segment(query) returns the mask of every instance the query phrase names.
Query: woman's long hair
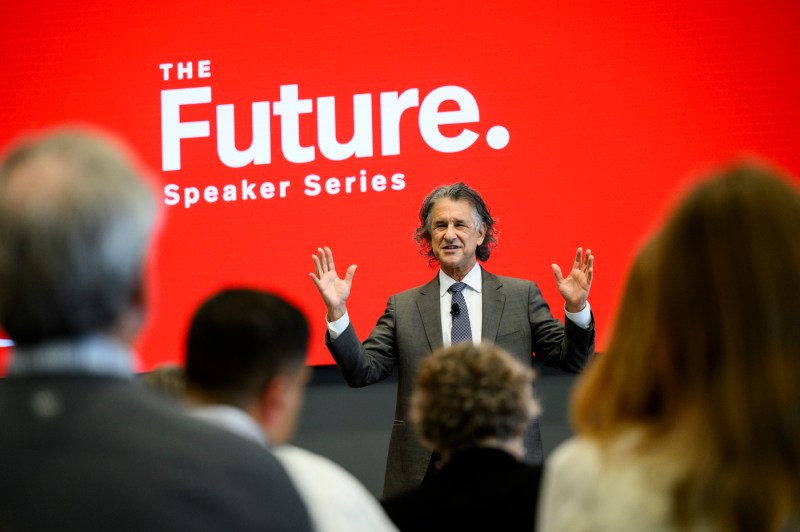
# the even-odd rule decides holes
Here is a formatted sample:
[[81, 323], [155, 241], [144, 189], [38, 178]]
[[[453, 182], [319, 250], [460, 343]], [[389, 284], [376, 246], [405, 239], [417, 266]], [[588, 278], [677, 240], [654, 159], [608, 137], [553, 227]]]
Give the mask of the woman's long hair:
[[800, 195], [795, 188], [760, 166], [741, 164], [728, 169], [696, 188], [681, 204], [662, 231], [647, 244], [634, 263], [607, 350], [582, 377], [573, 396], [572, 417], [578, 432], [605, 442], [629, 428], [640, 429], [643, 435], [638, 453], [660, 452], [682, 472], [672, 496], [675, 521], [680, 527], [705, 519], [722, 530], [781, 530], [797, 522], [800, 512]]

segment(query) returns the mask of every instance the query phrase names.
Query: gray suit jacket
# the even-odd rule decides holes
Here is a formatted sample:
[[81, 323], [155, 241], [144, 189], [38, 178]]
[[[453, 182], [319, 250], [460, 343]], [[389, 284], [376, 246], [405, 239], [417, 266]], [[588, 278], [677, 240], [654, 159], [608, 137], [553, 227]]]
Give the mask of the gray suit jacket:
[[161, 530], [195, 532], [204, 531], [311, 531], [307, 510], [277, 458], [260, 446], [188, 416], [130, 380], [112, 377], [67, 374], [6, 378], [0, 385], [0, 531], [130, 531]]
[[[390, 297], [386, 309], [368, 338], [362, 344], [351, 324], [334, 342], [327, 336], [327, 345], [349, 385], [353, 387], [365, 386], [387, 378], [398, 367], [398, 386], [395, 419], [393, 425], [386, 468], [384, 496], [389, 496], [419, 486], [430, 462], [431, 452], [420, 444], [408, 419], [410, 398], [421, 359], [443, 345], [440, 311], [439, 280], [437, 275], [432, 281], [420, 287], [405, 291]], [[482, 269], [482, 338], [505, 349], [526, 363], [530, 363], [532, 353], [536, 354], [537, 362], [566, 371], [577, 372], [583, 368], [594, 349], [594, 327], [585, 330], [566, 319], [566, 326], [555, 319], [536, 284], [526, 280], [496, 276]], [[525, 432], [526, 461], [537, 464], [543, 460], [538, 421], [534, 421]]]

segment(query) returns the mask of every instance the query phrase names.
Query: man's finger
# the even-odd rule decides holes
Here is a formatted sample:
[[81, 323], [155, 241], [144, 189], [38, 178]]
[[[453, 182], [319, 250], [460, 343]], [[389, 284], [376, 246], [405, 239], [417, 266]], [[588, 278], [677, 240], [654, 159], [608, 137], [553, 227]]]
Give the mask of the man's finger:
[[348, 283], [352, 283], [352, 280], [354, 276], [355, 272], [357, 268], [357, 265], [351, 265], [348, 269], [346, 273], [346, 280]]
[[575, 263], [573, 267], [574, 268], [580, 268], [580, 267], [582, 263], [582, 248], [578, 247], [576, 251]]
[[318, 261], [320, 265], [320, 276], [325, 272], [327, 271], [327, 262], [325, 258], [324, 250], [320, 247], [318, 249]]
[[323, 273], [322, 270], [322, 266], [320, 262], [320, 260], [317, 256], [317, 255], [312, 254], [312, 260], [314, 263], [315, 268], [317, 277], [322, 277]]
[[335, 268], [332, 251], [327, 246], [323, 249], [325, 249], [325, 254], [327, 261], [328, 269], [330, 270], [334, 270], [335, 272]]
[[557, 282], [559, 285], [563, 280], [562, 271], [558, 265], [554, 263], [551, 266]]

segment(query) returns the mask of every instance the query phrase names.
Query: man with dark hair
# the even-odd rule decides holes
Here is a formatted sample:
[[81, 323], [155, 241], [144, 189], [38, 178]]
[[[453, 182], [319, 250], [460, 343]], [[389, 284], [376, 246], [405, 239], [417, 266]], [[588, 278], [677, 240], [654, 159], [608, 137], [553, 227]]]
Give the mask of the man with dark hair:
[[[327, 308], [328, 331], [326, 343], [349, 385], [354, 387], [365, 386], [387, 378], [397, 365], [399, 379], [396, 410], [387, 460], [384, 497], [419, 486], [436, 457], [417, 440], [407, 421], [411, 392], [420, 361], [433, 350], [463, 341], [495, 343], [526, 363], [530, 363], [532, 352], [541, 364], [572, 372], [580, 372], [594, 349], [594, 320], [587, 300], [592, 280], [594, 256], [578, 247], [573, 267], [565, 279], [556, 263], [552, 266], [559, 290], [565, 302], [566, 325], [555, 319], [536, 284], [529, 281], [493, 275], [477, 264], [487, 261], [496, 242], [493, 218], [479, 193], [462, 182], [434, 189], [425, 199], [420, 210], [420, 225], [415, 234], [422, 253], [441, 266], [438, 275], [427, 284], [390, 297], [385, 312], [363, 345], [349, 320], [346, 307], [356, 266], [349, 267], [344, 278], [338, 277], [330, 248], [319, 248], [313, 259], [316, 271], [310, 274]], [[534, 420], [526, 429], [524, 436], [527, 462], [536, 463], [543, 461], [538, 421]]]
[[104, 137], [95, 134], [61, 131], [23, 142], [8, 155], [0, 167], [0, 324], [16, 344], [6, 379], [0, 385], [0, 525], [2, 530], [270, 530], [310, 530], [308, 514], [279, 461], [256, 446], [192, 419], [136, 385], [132, 378], [137, 356], [130, 350], [145, 311], [143, 264], [157, 210], [152, 192], [122, 152]]
[[307, 320], [299, 309], [278, 296], [252, 289], [229, 289], [217, 293], [200, 306], [191, 322], [187, 344], [186, 369], [187, 397], [195, 416], [220, 426], [266, 448], [271, 447], [286, 468], [309, 509], [314, 530], [321, 532], [353, 531], [376, 532], [396, 530], [378, 503], [355, 478], [330, 460], [287, 444], [294, 434], [310, 372], [305, 363], [309, 333]]

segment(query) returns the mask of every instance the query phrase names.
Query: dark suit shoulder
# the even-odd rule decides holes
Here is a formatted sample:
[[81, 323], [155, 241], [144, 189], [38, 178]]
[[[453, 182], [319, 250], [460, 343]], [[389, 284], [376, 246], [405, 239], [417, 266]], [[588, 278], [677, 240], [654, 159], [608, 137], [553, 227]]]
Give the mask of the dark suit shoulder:
[[397, 293], [392, 296], [396, 299], [401, 301], [418, 298], [420, 294], [426, 294], [432, 292], [438, 292], [439, 284], [438, 274], [433, 279], [423, 284]]
[[535, 286], [538, 290], [538, 285], [533, 281], [513, 277], [496, 275], [485, 270], [483, 270], [483, 278], [484, 286], [501, 286], [505, 289], [518, 290], [522, 289], [527, 290]]
[[386, 499], [383, 503], [385, 510], [401, 530], [532, 530], [534, 526], [541, 471], [539, 467], [519, 462], [502, 451], [492, 449], [466, 450], [419, 488]]
[[[224, 530], [308, 530], [310, 526], [305, 509], [277, 458], [257, 445], [191, 418], [175, 406], [128, 380], [74, 376], [7, 380], [0, 385], [0, 469], [5, 472], [0, 481], [0, 513], [9, 529], [52, 530], [67, 522], [75, 529], [90, 530]], [[42, 501], [47, 501], [47, 512], [42, 512]]]

